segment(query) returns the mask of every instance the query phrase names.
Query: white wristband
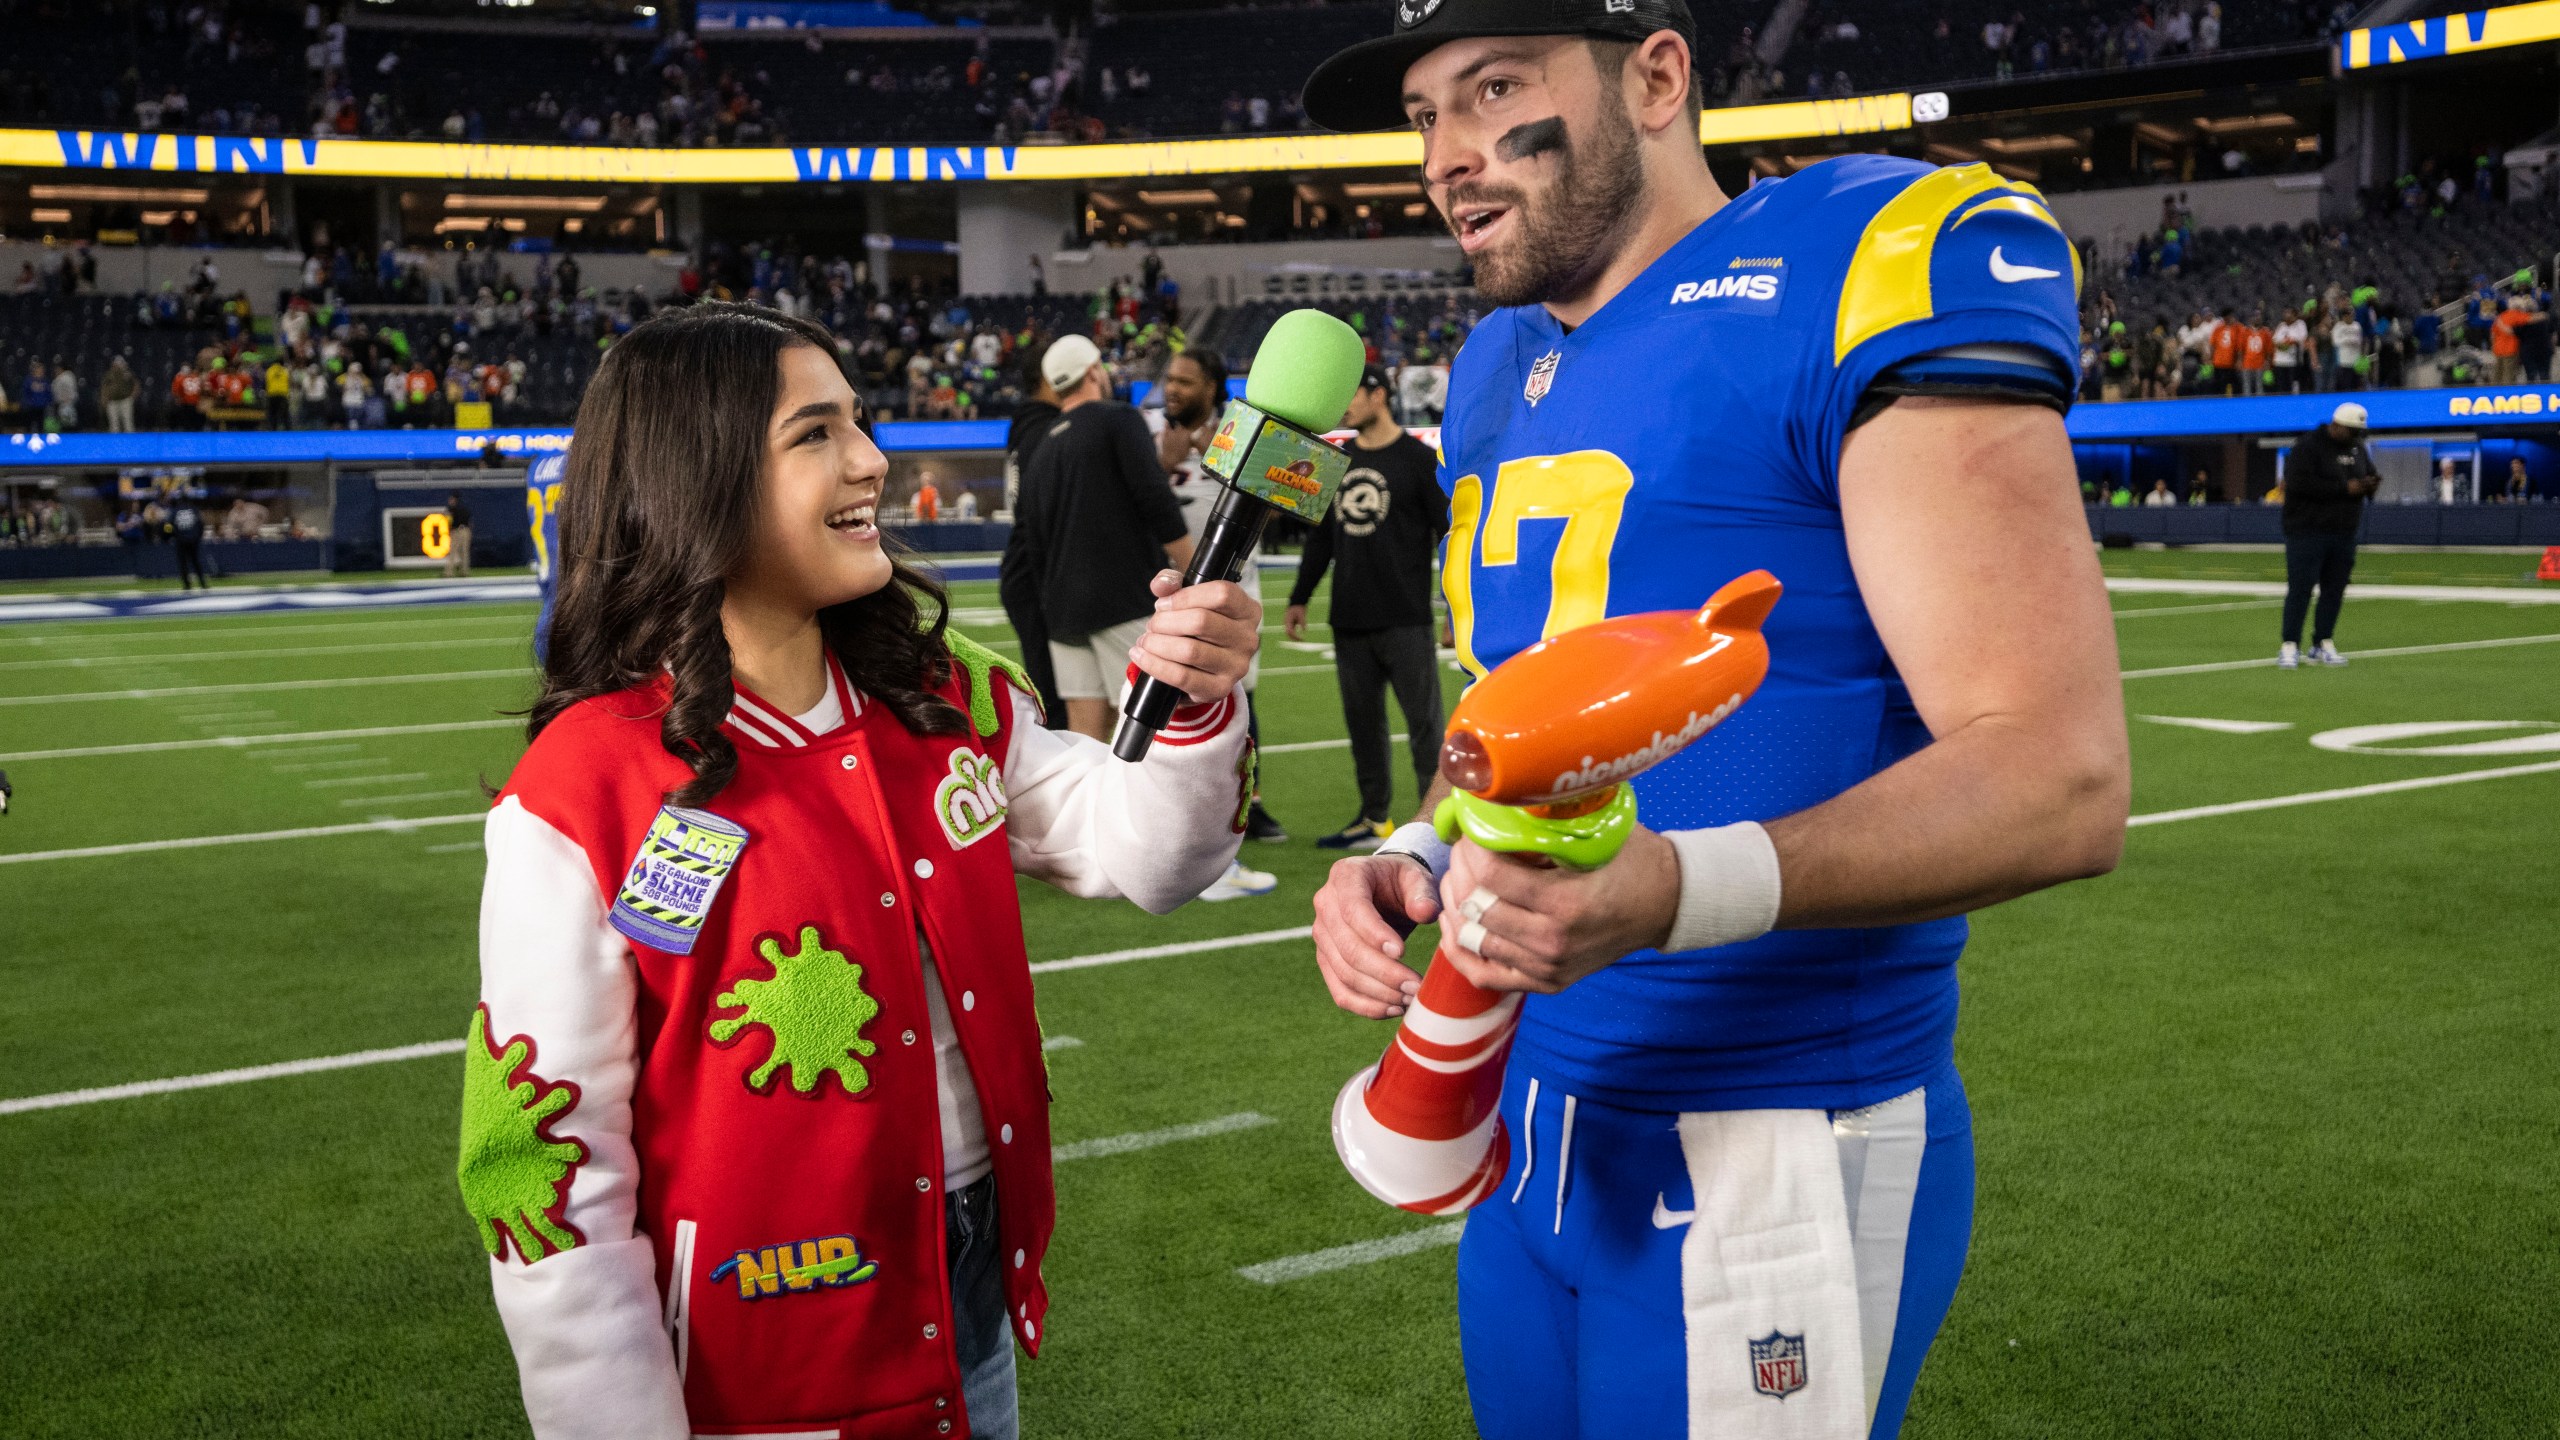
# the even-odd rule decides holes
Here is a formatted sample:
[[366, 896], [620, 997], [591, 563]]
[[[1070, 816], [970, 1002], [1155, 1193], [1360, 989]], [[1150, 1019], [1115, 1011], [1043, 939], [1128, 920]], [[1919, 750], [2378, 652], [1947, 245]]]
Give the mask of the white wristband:
[[1716, 828], [1665, 832], [1681, 863], [1681, 888], [1676, 917], [1663, 951], [1675, 953], [1717, 947], [1757, 938], [1773, 929], [1779, 913], [1781, 893], [1780, 872], [1774, 847], [1762, 825], [1744, 822]]
[[1417, 821], [1400, 826], [1375, 853], [1379, 855], [1401, 855], [1420, 862], [1430, 874], [1435, 883], [1444, 877], [1450, 862], [1451, 844], [1441, 839], [1433, 824]]

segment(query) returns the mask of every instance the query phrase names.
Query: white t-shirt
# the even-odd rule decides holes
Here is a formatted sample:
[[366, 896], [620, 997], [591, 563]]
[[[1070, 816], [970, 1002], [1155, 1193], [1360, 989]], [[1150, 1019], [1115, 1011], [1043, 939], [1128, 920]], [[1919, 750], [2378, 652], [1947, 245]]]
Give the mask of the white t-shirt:
[[[923, 957], [923, 974], [935, 1060], [937, 1097], [946, 1193], [954, 1192], [991, 1174], [992, 1165], [979, 1096], [957, 1035], [929, 945], [920, 931], [917, 938]], [[816, 706], [792, 718], [812, 735], [825, 735], [844, 724], [846, 718], [832, 682]]]
[[2331, 329], [2330, 338], [2337, 357], [2337, 363], [2342, 367], [2351, 367], [2362, 358], [2364, 341], [2362, 330], [2352, 318], [2339, 320]]
[[2298, 365], [2302, 347], [2308, 342], [2309, 334], [2307, 324], [2298, 317], [2287, 320], [2275, 328], [2273, 335], [2275, 366], [2290, 367]]

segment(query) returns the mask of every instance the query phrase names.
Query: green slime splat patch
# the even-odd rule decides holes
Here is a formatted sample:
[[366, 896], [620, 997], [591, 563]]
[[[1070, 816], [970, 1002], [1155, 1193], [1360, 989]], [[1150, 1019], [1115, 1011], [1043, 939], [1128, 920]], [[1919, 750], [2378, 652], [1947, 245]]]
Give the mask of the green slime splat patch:
[[776, 972], [770, 980], [742, 979], [714, 1001], [721, 1008], [742, 1007], [743, 1014], [713, 1019], [708, 1032], [714, 1044], [728, 1045], [749, 1026], [763, 1026], [773, 1039], [771, 1053], [747, 1078], [749, 1087], [762, 1092], [780, 1069], [788, 1067], [791, 1088], [803, 1095], [815, 1093], [825, 1073], [833, 1071], [848, 1094], [861, 1094], [870, 1084], [866, 1068], [853, 1056], [874, 1054], [877, 1047], [859, 1032], [879, 1014], [879, 1003], [860, 986], [863, 967], [824, 947], [817, 926], [801, 927], [798, 953], [785, 955], [777, 938], [759, 939], [756, 951]]
[[516, 1036], [501, 1051], [491, 1048], [487, 1006], [475, 1007], [467, 1037], [458, 1179], [463, 1200], [491, 1257], [501, 1257], [509, 1240], [528, 1263], [584, 1244], [582, 1235], [558, 1218], [570, 1174], [589, 1157], [583, 1143], [550, 1136], [547, 1125], [576, 1106], [579, 1094], [575, 1084], [542, 1080], [530, 1068], [535, 1049], [529, 1036]]
[[976, 734], [981, 740], [995, 734], [999, 722], [989, 677], [992, 671], [1000, 670], [1008, 676], [1017, 692], [1038, 701], [1038, 694], [1025, 670], [1017, 663], [953, 630], [945, 630], [944, 641], [953, 659], [970, 677], [969, 715]]

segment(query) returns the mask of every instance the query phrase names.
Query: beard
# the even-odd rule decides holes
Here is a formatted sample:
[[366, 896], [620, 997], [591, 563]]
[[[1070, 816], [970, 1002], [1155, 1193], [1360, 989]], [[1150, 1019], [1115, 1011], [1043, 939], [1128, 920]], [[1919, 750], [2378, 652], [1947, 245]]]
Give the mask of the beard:
[[1571, 299], [1594, 286], [1632, 232], [1644, 184], [1639, 134], [1615, 97], [1604, 103], [1586, 141], [1567, 133], [1567, 144], [1557, 151], [1554, 179], [1535, 195], [1521, 187], [1471, 184], [1453, 188], [1443, 212], [1453, 216], [1463, 203], [1482, 201], [1509, 206], [1517, 221], [1514, 235], [1472, 256], [1477, 292], [1496, 306], [1509, 307]]

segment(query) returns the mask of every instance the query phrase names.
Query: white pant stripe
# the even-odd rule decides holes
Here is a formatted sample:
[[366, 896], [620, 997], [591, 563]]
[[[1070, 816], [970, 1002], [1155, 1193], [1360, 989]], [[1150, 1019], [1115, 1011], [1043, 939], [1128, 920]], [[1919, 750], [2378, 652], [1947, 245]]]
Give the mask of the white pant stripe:
[[1835, 1115], [1832, 1128], [1839, 1151], [1859, 1292], [1861, 1348], [1865, 1366], [1867, 1418], [1872, 1426], [1891, 1352], [1899, 1306], [1910, 1223], [1922, 1161], [1927, 1146], [1926, 1093], [1923, 1088], [1863, 1110]]
[[1534, 1075], [1528, 1085], [1523, 1110], [1523, 1166], [1510, 1201], [1516, 1205], [1534, 1168], [1534, 1125], [1540, 1082]]

